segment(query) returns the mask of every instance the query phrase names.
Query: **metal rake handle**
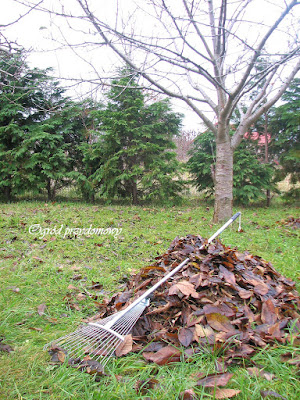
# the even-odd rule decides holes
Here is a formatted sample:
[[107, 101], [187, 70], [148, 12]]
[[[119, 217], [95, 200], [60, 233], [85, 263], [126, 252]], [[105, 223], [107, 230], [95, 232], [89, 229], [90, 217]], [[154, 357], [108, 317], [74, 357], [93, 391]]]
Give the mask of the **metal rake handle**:
[[[108, 322], [104, 327], [110, 328], [121, 318], [128, 312], [145, 299], [146, 299], [161, 285], [180, 270], [182, 267], [190, 261], [190, 258], [186, 258], [186, 259], [166, 275], [159, 281], [145, 292], [126, 308], [122, 311], [113, 319]], [[231, 223], [241, 215], [241, 212], [239, 212], [234, 215], [215, 233], [208, 239], [208, 244], [210, 243], [228, 227]], [[204, 243], [199, 249], [203, 249]]]

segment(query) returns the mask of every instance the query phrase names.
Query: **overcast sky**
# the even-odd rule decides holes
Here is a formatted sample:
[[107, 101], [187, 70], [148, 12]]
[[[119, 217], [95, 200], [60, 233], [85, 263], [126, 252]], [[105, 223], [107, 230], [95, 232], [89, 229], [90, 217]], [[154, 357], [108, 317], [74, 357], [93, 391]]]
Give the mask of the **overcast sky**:
[[[91, 60], [96, 67], [99, 74], [115, 71], [122, 64], [110, 50], [105, 53], [98, 51], [93, 51], [85, 46], [78, 47], [76, 51], [66, 48], [63, 44], [63, 37], [58, 33], [68, 34], [68, 41], [75, 43], [85, 42], [86, 37], [81, 30], [80, 22], [76, 22], [77, 32], [73, 31], [72, 35], [62, 18], [51, 17], [49, 13], [45, 13], [33, 11], [13, 25], [1, 29], [8, 39], [15, 40], [26, 49], [32, 49], [28, 60], [32, 67], [47, 68], [51, 66], [54, 70], [53, 74], [58, 77], [71, 78], [88, 78], [95, 75], [85, 60]], [[282, 5], [283, 0], [254, 0], [249, 14], [251, 18], [261, 19], [263, 23], [267, 24], [269, 20], [273, 20], [280, 11], [280, 7], [275, 5]], [[1, 0], [0, 25], [6, 25], [16, 20], [28, 10], [16, 0]], [[186, 108], [182, 102], [173, 100], [174, 110], [185, 114], [184, 125], [185, 129], [201, 130], [203, 126], [198, 116], [193, 112]], [[119, 2], [115, 0], [97, 0], [92, 2], [95, 11], [105, 10], [100, 15], [105, 14], [106, 19], [113, 19]], [[51, 10], [62, 4], [74, 13], [82, 13], [75, 0], [44, 0], [45, 7]], [[72, 94], [76, 96], [87, 94], [97, 95], [91, 91], [94, 87], [87, 84], [83, 87], [73, 86]], [[134, 15], [134, 0], [119, 0], [126, 5], [125, 13]], [[147, 23], [147, 17], [142, 22], [142, 29], [155, 30], [160, 28]], [[280, 42], [280, 31], [273, 40], [274, 50]], [[272, 2], [273, 6], [269, 7]]]

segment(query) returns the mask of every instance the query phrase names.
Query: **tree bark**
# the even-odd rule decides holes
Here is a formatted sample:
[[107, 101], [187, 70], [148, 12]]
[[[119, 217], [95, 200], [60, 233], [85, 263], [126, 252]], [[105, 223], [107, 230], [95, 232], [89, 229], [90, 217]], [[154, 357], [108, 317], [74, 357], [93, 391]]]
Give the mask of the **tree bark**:
[[4, 195], [7, 202], [10, 202], [12, 199], [12, 191], [10, 186], [6, 186], [4, 189]]
[[[265, 163], [267, 163], [269, 162], [269, 158], [268, 141], [268, 113], [265, 113], [265, 124], [264, 128], [265, 142]], [[271, 196], [270, 189], [267, 189], [266, 192], [266, 206], [269, 207], [270, 207], [271, 203]]]
[[[48, 201], [54, 201], [55, 199], [56, 193], [56, 189], [55, 182], [54, 184], [50, 178], [47, 183], [47, 187]], [[53, 185], [51, 184], [52, 182], [53, 184]]]
[[137, 205], [138, 203], [137, 187], [137, 183], [134, 181], [132, 181], [132, 199], [133, 205]]
[[232, 187], [233, 189], [233, 150], [231, 145], [229, 137], [227, 141], [223, 139], [221, 142], [216, 141], [216, 155], [215, 178], [215, 197], [214, 216], [213, 220], [216, 222], [227, 220], [232, 216], [233, 194]]

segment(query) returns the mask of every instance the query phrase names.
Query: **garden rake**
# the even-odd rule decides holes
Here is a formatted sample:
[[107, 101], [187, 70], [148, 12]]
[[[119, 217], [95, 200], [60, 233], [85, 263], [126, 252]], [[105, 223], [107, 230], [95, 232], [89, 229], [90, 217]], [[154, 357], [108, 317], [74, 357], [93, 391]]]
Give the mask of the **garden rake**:
[[[131, 331], [150, 301], [149, 296], [161, 285], [171, 277], [191, 260], [187, 258], [177, 266], [154, 285], [146, 291], [138, 298], [126, 308], [118, 312], [103, 319], [96, 320], [85, 325], [80, 326], [77, 330], [50, 343], [44, 346], [44, 350], [61, 350], [66, 354], [69, 360], [71, 359], [77, 362], [87, 356], [100, 363], [104, 367], [108, 361], [124, 343], [125, 338]], [[239, 211], [232, 217], [212, 236], [199, 249], [203, 249], [205, 245], [210, 243], [234, 221], [238, 217], [242, 215]]]

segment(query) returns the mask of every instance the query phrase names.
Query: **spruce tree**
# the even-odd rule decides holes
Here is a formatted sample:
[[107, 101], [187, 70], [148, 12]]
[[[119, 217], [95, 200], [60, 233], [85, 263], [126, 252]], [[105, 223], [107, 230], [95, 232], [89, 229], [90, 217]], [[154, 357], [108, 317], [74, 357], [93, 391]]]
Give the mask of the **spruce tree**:
[[78, 154], [77, 147], [79, 146], [84, 125], [79, 116], [79, 107], [64, 96], [64, 91], [59, 85], [49, 74], [51, 70], [41, 70], [37, 68], [29, 68], [23, 51], [9, 52], [0, 50], [0, 81], [1, 85], [0, 90], [0, 193], [8, 200], [26, 190], [37, 192], [47, 190], [48, 200], [54, 200], [57, 189], [72, 182], [72, 172], [76, 166]]
[[107, 96], [109, 101], [106, 110], [101, 113], [101, 122], [99, 140], [101, 144], [103, 163], [100, 169], [101, 187], [102, 193], [109, 197], [117, 196], [131, 198], [133, 204], [138, 204], [139, 200], [156, 198], [163, 200], [177, 197], [182, 188], [182, 182], [178, 174], [180, 168], [174, 151], [175, 145], [172, 138], [179, 133], [181, 122], [181, 115], [171, 111], [169, 100], [163, 100], [147, 105], [143, 91], [138, 87], [137, 78], [130, 69], [125, 68], [118, 79], [113, 81], [111, 89]]

